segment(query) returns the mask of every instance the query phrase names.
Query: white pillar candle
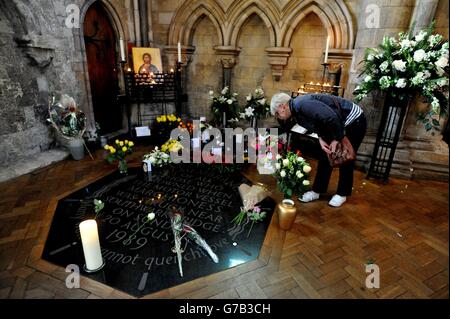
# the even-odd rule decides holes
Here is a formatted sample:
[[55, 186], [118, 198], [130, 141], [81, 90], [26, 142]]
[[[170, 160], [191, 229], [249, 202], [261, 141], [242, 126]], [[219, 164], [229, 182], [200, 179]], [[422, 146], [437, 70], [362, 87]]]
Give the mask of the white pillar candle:
[[180, 63], [182, 62], [181, 53], [181, 44], [182, 43], [178, 42], [178, 62]]
[[92, 219], [86, 220], [80, 223], [79, 227], [81, 236], [83, 250], [86, 264], [86, 268], [89, 272], [100, 268], [103, 264], [103, 258], [102, 258], [97, 225], [96, 221]]
[[125, 62], [126, 61], [125, 57], [126, 53], [125, 55], [124, 40], [122, 39], [120, 39], [120, 47], [121, 57], [121, 61]]
[[328, 36], [327, 39], [325, 53], [324, 63], [328, 63], [329, 46], [330, 40], [330, 36]]

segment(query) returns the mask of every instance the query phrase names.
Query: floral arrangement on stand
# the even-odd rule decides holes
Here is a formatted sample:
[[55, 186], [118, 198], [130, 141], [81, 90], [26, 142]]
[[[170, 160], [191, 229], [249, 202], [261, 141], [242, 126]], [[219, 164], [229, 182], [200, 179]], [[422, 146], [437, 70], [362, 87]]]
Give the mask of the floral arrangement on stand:
[[261, 87], [257, 87], [254, 92], [249, 94], [246, 98], [246, 103], [243, 108], [243, 112], [239, 114], [240, 118], [245, 120], [254, 121], [252, 125], [255, 128], [257, 125], [257, 120], [267, 117], [270, 113], [270, 105], [267, 101], [265, 97], [265, 93]]
[[134, 145], [133, 141], [124, 140], [126, 141], [116, 140], [114, 146], [106, 145], [103, 148], [109, 152], [106, 159], [110, 163], [115, 162], [113, 161], [118, 160], [118, 166], [120, 174], [127, 174], [128, 168], [126, 160], [126, 156], [132, 153], [132, 149]]
[[210, 98], [212, 99], [212, 103], [211, 107], [216, 126], [217, 125], [227, 126], [228, 124], [232, 125], [240, 120], [237, 119], [238, 112], [237, 99], [238, 94], [230, 91], [228, 86], [226, 86], [217, 97], [214, 95], [214, 91], [209, 91]]
[[144, 155], [143, 158], [145, 160], [149, 160], [152, 165], [156, 167], [162, 167], [171, 163], [172, 163], [170, 156], [168, 153], [162, 151], [157, 147], [155, 147], [151, 152]]
[[160, 142], [165, 141], [170, 138], [170, 134], [172, 130], [179, 127], [182, 123], [182, 119], [173, 114], [168, 114], [170, 115], [161, 115], [157, 117], [154, 123], [153, 130], [158, 137], [159, 135], [159, 140], [162, 141]]
[[309, 174], [312, 170], [310, 165], [298, 154], [288, 151], [284, 157], [278, 154], [276, 157], [275, 167], [276, 171], [274, 175], [276, 177], [279, 190], [284, 194], [285, 198], [290, 199], [294, 195], [300, 195], [307, 191], [310, 185], [309, 178]]
[[433, 34], [434, 28], [434, 22], [426, 29], [422, 30], [414, 35], [412, 29], [405, 33], [400, 33], [398, 39], [391, 37], [385, 37], [382, 43], [378, 48], [368, 49], [365, 56], [361, 75], [365, 75], [363, 82], [355, 89], [356, 101], [360, 101], [372, 91], [382, 91], [402, 100], [408, 100], [419, 94], [426, 98], [431, 105], [431, 109], [425, 113], [420, 114], [419, 117], [428, 132], [432, 129], [440, 130], [439, 117], [448, 116], [449, 84], [449, 66], [448, 62], [449, 56], [449, 41], [444, 41], [442, 36], [438, 34]]

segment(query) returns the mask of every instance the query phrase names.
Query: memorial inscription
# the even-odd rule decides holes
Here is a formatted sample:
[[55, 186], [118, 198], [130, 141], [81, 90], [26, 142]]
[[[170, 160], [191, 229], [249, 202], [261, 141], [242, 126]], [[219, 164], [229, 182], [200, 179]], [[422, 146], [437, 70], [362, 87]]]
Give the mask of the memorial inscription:
[[[105, 207], [97, 217], [102, 255], [106, 264], [102, 271], [86, 276], [138, 297], [242, 264], [258, 257], [275, 205], [271, 198], [267, 198], [258, 205], [269, 215], [263, 222], [255, 225], [248, 239], [245, 224], [238, 228], [230, 222], [240, 210], [242, 204], [238, 191], [239, 185], [243, 183], [252, 184], [238, 172], [231, 174], [222, 174], [204, 164], [179, 164], [147, 174], [140, 169], [129, 169], [129, 175], [124, 177], [117, 173], [109, 175], [59, 201], [55, 213], [45, 246], [42, 258], [64, 267], [71, 263], [82, 266], [84, 262], [79, 231], [79, 223], [95, 216], [93, 200], [98, 199], [105, 203]], [[183, 213], [185, 222], [194, 228], [206, 241], [219, 259], [218, 263], [213, 262], [206, 251], [186, 238], [182, 239], [184, 276], [180, 277], [178, 272], [177, 257], [173, 251], [174, 241], [168, 212], [174, 209]], [[149, 221], [147, 217], [149, 213], [155, 213], [155, 219]]]

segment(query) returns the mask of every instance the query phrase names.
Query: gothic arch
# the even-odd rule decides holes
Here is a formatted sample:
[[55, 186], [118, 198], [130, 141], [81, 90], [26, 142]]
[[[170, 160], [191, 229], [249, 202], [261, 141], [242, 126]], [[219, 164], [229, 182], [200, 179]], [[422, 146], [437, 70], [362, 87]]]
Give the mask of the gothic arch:
[[229, 28], [226, 32], [227, 36], [225, 45], [229, 45], [237, 48], [237, 43], [240, 32], [243, 25], [251, 15], [255, 14], [259, 16], [266, 26], [269, 32], [270, 46], [275, 46], [277, 37], [275, 28], [276, 24], [276, 18], [272, 10], [268, 10], [268, 5], [262, 8], [266, 10], [262, 10], [257, 2], [252, 1], [248, 1], [247, 6], [243, 9], [242, 3], [238, 8], [237, 6], [231, 9], [229, 16]]
[[305, 2], [297, 1], [291, 1], [283, 10], [282, 21], [290, 21], [282, 26], [280, 40], [278, 44], [280, 46], [289, 47], [294, 31], [300, 22], [310, 13], [315, 13], [321, 20], [331, 38], [331, 47], [339, 49], [353, 49], [355, 36], [353, 19], [345, 3], [341, 0], [328, 1], [320, 0], [310, 0]]
[[175, 45], [179, 42], [186, 45], [191, 43], [194, 32], [196, 26], [204, 16], [208, 17], [216, 28], [217, 33], [220, 41], [219, 45], [223, 44], [224, 39], [222, 27], [225, 23], [225, 14], [221, 7], [214, 1], [206, 1], [195, 0], [191, 1], [185, 1], [177, 10], [171, 21], [168, 38], [168, 45]]
[[109, 0], [89, 0], [85, 2], [80, 11], [80, 22], [81, 36], [84, 32], [83, 27], [83, 22], [85, 18], [87, 12], [90, 6], [96, 1], [100, 1], [104, 7], [115, 30], [117, 34], [117, 38], [127, 39], [124, 30], [123, 25], [119, 16], [113, 5], [111, 4]]

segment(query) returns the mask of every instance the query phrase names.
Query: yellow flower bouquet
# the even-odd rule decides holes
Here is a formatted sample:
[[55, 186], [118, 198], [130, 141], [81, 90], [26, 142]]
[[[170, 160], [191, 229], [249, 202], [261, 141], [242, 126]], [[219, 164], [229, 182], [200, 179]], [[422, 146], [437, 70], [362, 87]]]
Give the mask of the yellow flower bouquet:
[[182, 122], [181, 118], [180, 118], [173, 114], [168, 114], [170, 115], [161, 115], [157, 117], [154, 123], [153, 130], [158, 137], [160, 142], [166, 141], [170, 136], [171, 131], [176, 128], [181, 126]]
[[166, 153], [173, 152], [178, 152], [183, 149], [183, 147], [181, 143], [179, 141], [170, 139], [171, 140], [169, 140], [161, 146], [161, 151]]
[[104, 150], [108, 151], [107, 160], [110, 164], [116, 160], [120, 161], [118, 166], [120, 173], [124, 174], [127, 173], [127, 169], [126, 156], [132, 153], [132, 149], [134, 145], [133, 141], [123, 140], [125, 141], [116, 140], [114, 145], [105, 145]]

